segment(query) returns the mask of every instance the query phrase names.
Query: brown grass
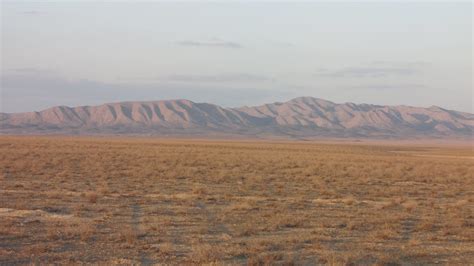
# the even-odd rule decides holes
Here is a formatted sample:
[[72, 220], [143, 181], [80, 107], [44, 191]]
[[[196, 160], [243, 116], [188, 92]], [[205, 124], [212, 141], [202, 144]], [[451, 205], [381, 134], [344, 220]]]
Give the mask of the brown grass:
[[90, 192], [86, 194], [87, 200], [88, 198], [89, 203], [97, 203], [98, 198], [98, 194], [95, 192]]
[[0, 140], [0, 264], [205, 264], [290, 265], [313, 264], [347, 265], [426, 264], [468, 264], [474, 260], [474, 216], [473, 149], [453, 147], [352, 144], [227, 142], [128, 138], [16, 137], [2, 136]]

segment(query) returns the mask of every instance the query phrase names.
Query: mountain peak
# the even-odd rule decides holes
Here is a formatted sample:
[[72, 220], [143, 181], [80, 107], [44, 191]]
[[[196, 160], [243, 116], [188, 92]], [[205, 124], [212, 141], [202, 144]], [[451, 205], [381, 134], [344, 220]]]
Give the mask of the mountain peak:
[[302, 97], [297, 97], [290, 100], [287, 102], [313, 102], [326, 103], [335, 104], [332, 102], [324, 99], [308, 96], [300, 96]]
[[438, 106], [433, 105], [428, 108], [429, 110], [438, 111], [446, 111], [446, 110]]

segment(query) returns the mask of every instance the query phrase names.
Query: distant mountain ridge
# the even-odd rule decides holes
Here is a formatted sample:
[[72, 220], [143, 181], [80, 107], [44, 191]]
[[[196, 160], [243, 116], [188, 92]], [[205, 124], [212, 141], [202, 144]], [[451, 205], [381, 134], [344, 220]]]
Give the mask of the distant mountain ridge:
[[474, 130], [474, 114], [448, 110], [438, 107], [427, 108], [404, 106], [386, 106], [348, 103], [338, 104], [313, 97], [299, 97], [283, 103], [274, 103], [251, 107], [225, 108], [210, 103], [197, 103], [187, 100], [172, 100], [110, 103], [97, 106], [83, 106], [75, 107], [57, 106], [38, 112], [14, 113], [0, 113], [0, 134], [86, 134], [161, 135], [218, 136], [230, 136], [265, 138], [277, 137], [290, 138], [316, 138], [323, 137], [346, 138], [455, 138], [472, 138]]

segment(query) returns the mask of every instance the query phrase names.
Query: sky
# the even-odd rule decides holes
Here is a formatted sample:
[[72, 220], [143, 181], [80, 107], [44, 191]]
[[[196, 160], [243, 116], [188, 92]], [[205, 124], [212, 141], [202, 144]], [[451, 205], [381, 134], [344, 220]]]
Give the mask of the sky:
[[449, 109], [474, 113], [472, 54], [472, 2], [410, 2], [406, 1], [376, 2], [326, 2], [284, 3], [238, 1], [226, 2], [154, 2], [30, 1], [1, 1], [1, 91], [0, 112], [38, 111], [53, 106], [97, 105], [107, 102], [144, 100], [187, 99], [197, 102], [208, 102], [227, 107], [249, 106], [278, 101], [284, 101], [301, 96], [311, 96], [340, 103], [347, 102], [387, 105], [406, 105], [428, 107], [434, 105]]

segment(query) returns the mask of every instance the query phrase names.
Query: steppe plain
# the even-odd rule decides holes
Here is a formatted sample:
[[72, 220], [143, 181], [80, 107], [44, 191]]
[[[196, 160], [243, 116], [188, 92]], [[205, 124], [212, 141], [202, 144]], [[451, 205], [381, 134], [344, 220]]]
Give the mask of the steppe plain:
[[437, 145], [436, 141], [423, 143], [347, 142], [318, 142], [179, 140], [149, 138], [33, 136], [0, 136], [0, 264], [164, 264], [329, 265], [406, 265], [421, 264], [466, 265], [474, 262], [474, 153], [472, 142], [465, 145]]

